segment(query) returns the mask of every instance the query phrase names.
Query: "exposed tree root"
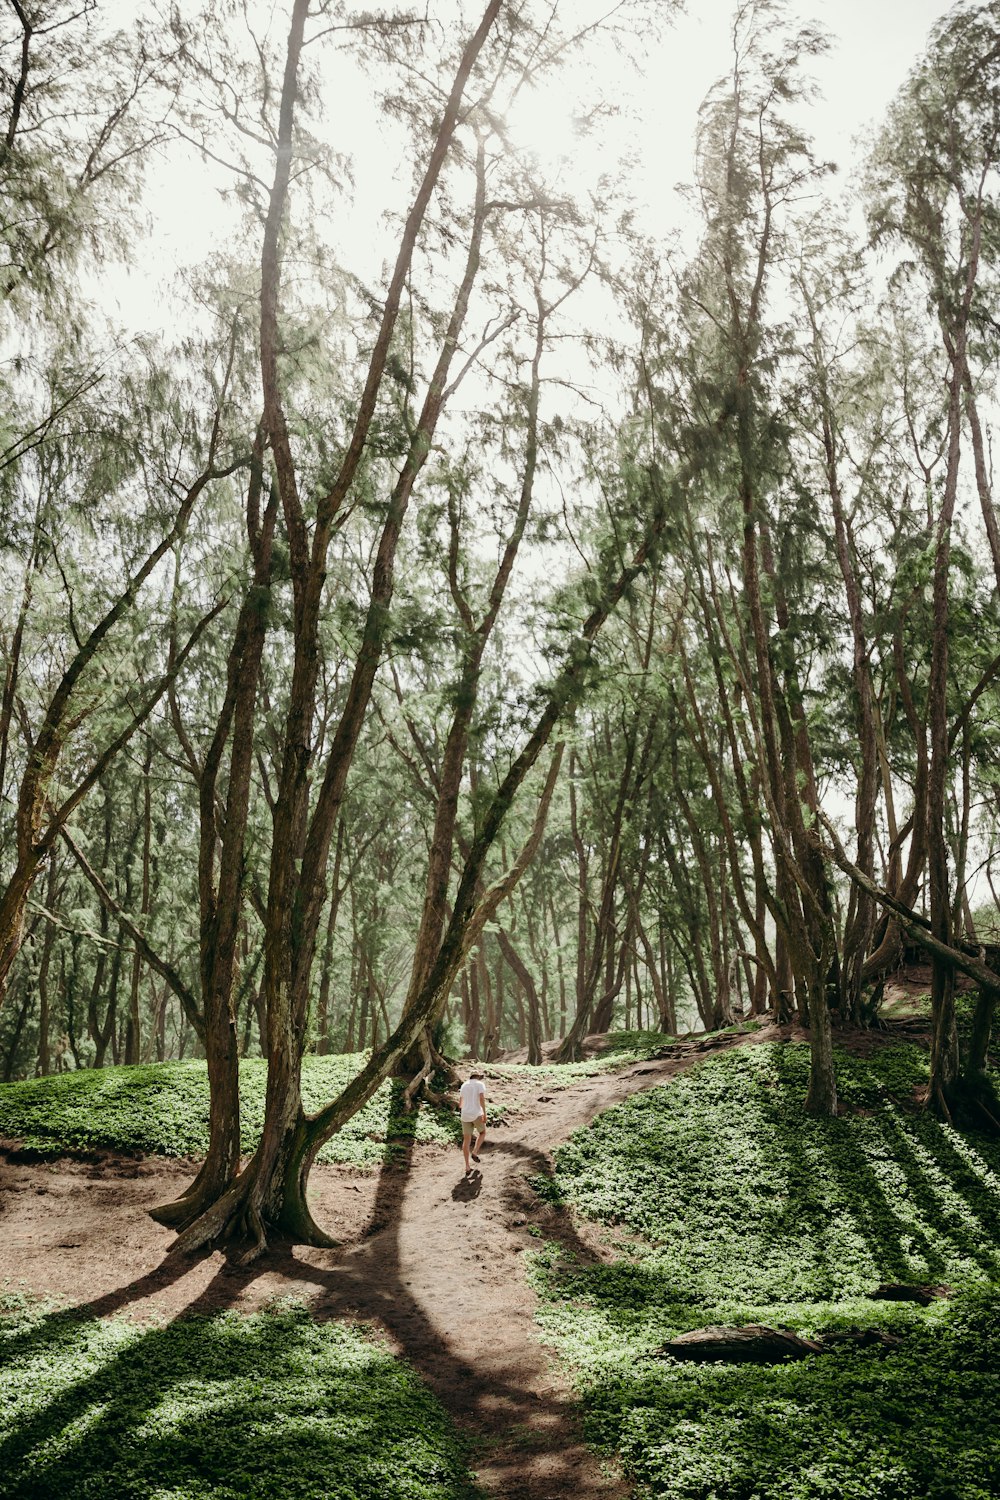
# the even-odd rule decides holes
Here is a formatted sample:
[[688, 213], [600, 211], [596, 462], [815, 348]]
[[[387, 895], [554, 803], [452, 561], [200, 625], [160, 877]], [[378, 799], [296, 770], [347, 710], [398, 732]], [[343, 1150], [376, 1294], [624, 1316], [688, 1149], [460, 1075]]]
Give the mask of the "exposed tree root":
[[314, 1219], [307, 1203], [305, 1184], [311, 1162], [311, 1158], [306, 1166], [301, 1164], [290, 1172], [286, 1182], [281, 1210], [274, 1226], [278, 1231], [290, 1237], [296, 1243], [319, 1248], [336, 1248], [340, 1242], [325, 1231]]
[[248, 1204], [244, 1217], [246, 1228], [253, 1237], [254, 1243], [244, 1254], [239, 1261], [243, 1265], [248, 1265], [257, 1260], [267, 1247], [267, 1238], [263, 1221], [260, 1214], [251, 1200]]
[[425, 1082], [421, 1092], [421, 1100], [440, 1108], [455, 1108], [455, 1099], [444, 1093], [434, 1090]]
[[[188, 1191], [176, 1202], [160, 1206], [152, 1212], [157, 1221], [180, 1230], [172, 1250], [187, 1256], [223, 1243], [248, 1243], [239, 1263], [250, 1265], [266, 1252], [270, 1235], [286, 1236], [295, 1243], [320, 1248], [336, 1248], [340, 1243], [317, 1224], [307, 1206], [306, 1183], [315, 1154], [329, 1134], [329, 1122], [324, 1133], [322, 1117], [307, 1118], [299, 1108], [298, 1120], [286, 1123], [282, 1141], [264, 1153], [263, 1144], [239, 1176], [222, 1183], [216, 1167], [206, 1172], [207, 1163]], [[409, 1112], [419, 1097], [446, 1108], [455, 1101], [431, 1087], [431, 1079], [440, 1071], [452, 1086], [462, 1081], [451, 1063], [438, 1051], [426, 1029], [411, 1044], [419, 1049], [423, 1064], [402, 1090], [401, 1104]]]
[[420, 1069], [406, 1086], [403, 1092], [402, 1100], [404, 1109], [408, 1111], [412, 1110], [418, 1092], [434, 1071], [435, 1064], [431, 1045], [425, 1033], [421, 1033], [419, 1043], [424, 1060]]
[[188, 1194], [184, 1194], [181, 1198], [157, 1205], [148, 1210], [150, 1217], [166, 1227], [180, 1230], [197, 1215], [197, 1206], [195, 1200]]
[[193, 1182], [178, 1199], [155, 1206], [149, 1210], [150, 1217], [167, 1227], [182, 1230], [192, 1223], [215, 1202], [232, 1182], [232, 1174], [224, 1176], [206, 1159]]
[[223, 1194], [183, 1228], [172, 1248], [174, 1252], [181, 1254], [194, 1254], [203, 1249], [210, 1248], [226, 1238], [228, 1232], [238, 1224], [245, 1188], [240, 1178]]
[[225, 1193], [184, 1226], [172, 1248], [174, 1252], [187, 1255], [224, 1243], [251, 1241], [249, 1247], [240, 1258], [240, 1265], [250, 1265], [267, 1251], [270, 1233], [287, 1235], [297, 1243], [318, 1248], [336, 1248], [339, 1243], [316, 1223], [306, 1203], [303, 1186], [290, 1171], [279, 1213], [273, 1219], [263, 1206], [264, 1192], [248, 1170], [225, 1191]]
[[421, 1067], [405, 1086], [403, 1093], [403, 1108], [410, 1112], [418, 1098], [440, 1107], [447, 1107], [454, 1102], [446, 1094], [432, 1088], [430, 1084], [431, 1077], [436, 1073], [445, 1076], [449, 1087], [458, 1088], [463, 1080], [452, 1063], [437, 1050], [429, 1033], [425, 1030], [417, 1039], [423, 1061]]

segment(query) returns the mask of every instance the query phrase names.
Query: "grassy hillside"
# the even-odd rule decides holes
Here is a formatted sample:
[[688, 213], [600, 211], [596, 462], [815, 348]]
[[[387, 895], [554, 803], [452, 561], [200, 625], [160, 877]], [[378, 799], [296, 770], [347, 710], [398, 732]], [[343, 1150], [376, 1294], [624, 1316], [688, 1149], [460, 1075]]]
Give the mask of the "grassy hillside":
[[[203, 1156], [208, 1146], [209, 1095], [206, 1065], [202, 1060], [82, 1070], [0, 1086], [0, 1136], [45, 1153], [69, 1150], [135, 1152], [171, 1156]], [[318, 1159], [373, 1168], [411, 1140], [452, 1142], [462, 1139], [455, 1112], [423, 1108], [408, 1114], [396, 1107], [392, 1086], [386, 1082], [367, 1105], [321, 1150]], [[548, 1081], [554, 1085], [644, 1056], [668, 1039], [659, 1033], [611, 1033], [600, 1057], [566, 1067], [513, 1065], [490, 1067], [490, 1076], [498, 1080]], [[334, 1098], [367, 1060], [367, 1053], [320, 1057], [308, 1056], [303, 1059], [303, 1095], [306, 1108], [314, 1111]], [[259, 1058], [240, 1062], [242, 1143], [246, 1153], [255, 1149], [263, 1126], [267, 1062]], [[506, 1113], [515, 1114], [518, 1103], [513, 1099], [504, 1104]]]
[[[639, 1094], [598, 1118], [558, 1152], [553, 1180], [538, 1179], [537, 1189], [598, 1224], [612, 1256], [601, 1264], [552, 1242], [532, 1259], [545, 1329], [577, 1373], [589, 1437], [602, 1449], [620, 1454], [643, 1500], [993, 1500], [1000, 1496], [1000, 1142], [947, 1127], [917, 1109], [914, 1096], [926, 1079], [926, 1053], [912, 1046], [881, 1047], [867, 1060], [838, 1055], [842, 1117], [820, 1122], [803, 1114], [809, 1052], [799, 1043], [769, 1043], [718, 1054], [664, 1088]], [[161, 1329], [13, 1306], [0, 1321], [0, 1496], [330, 1494], [341, 1500], [464, 1500], [471, 1494], [464, 1456], [440, 1410], [405, 1367], [355, 1329], [315, 1323], [301, 1310], [180, 1321]], [[70, 1146], [198, 1155], [206, 1142], [207, 1084], [202, 1063], [77, 1073], [0, 1088], [0, 1133], [51, 1151]], [[782, 1325], [808, 1335], [855, 1327], [881, 1327], [903, 1338], [896, 1350], [847, 1348], [771, 1366], [684, 1363], [663, 1354], [664, 1342], [677, 1333], [717, 1322]], [[374, 1166], [408, 1140], [453, 1140], [455, 1117], [426, 1110], [404, 1117], [387, 1086], [327, 1150], [328, 1158]], [[648, 1051], [664, 1039], [619, 1037], [603, 1057], [571, 1068], [510, 1066], [493, 1069], [506, 1112], [516, 1115], [520, 1079], [526, 1098]], [[361, 1058], [308, 1058], [307, 1103], [316, 1106], [337, 1091]], [[264, 1063], [248, 1060], [243, 1071], [244, 1145], [253, 1146], [262, 1119]], [[881, 1281], [942, 1284], [953, 1294], [926, 1307], [872, 1298]], [[230, 1488], [230, 1435], [252, 1487]], [[196, 1477], [208, 1451], [216, 1469]]]
[[[21, 1140], [25, 1146], [43, 1151], [67, 1149], [136, 1152], [174, 1156], [203, 1156], [208, 1144], [209, 1094], [205, 1062], [191, 1061], [81, 1071], [0, 1086], [0, 1136]], [[450, 1141], [461, 1136], [450, 1113], [422, 1109], [408, 1115], [394, 1108], [391, 1086], [387, 1083], [322, 1151], [318, 1159], [373, 1167], [409, 1139]], [[303, 1091], [306, 1109], [317, 1109], [334, 1097], [359, 1070], [365, 1059], [363, 1054], [304, 1058]], [[265, 1059], [245, 1059], [241, 1064], [241, 1133], [245, 1152], [257, 1145], [263, 1124], [266, 1075]]]
[[321, 1495], [343, 1500], [476, 1500], [463, 1448], [445, 1414], [411, 1370], [365, 1333], [341, 1324], [317, 1322], [293, 1305], [249, 1317], [231, 1313], [178, 1320], [167, 1326], [143, 1326], [122, 1318], [99, 1320], [68, 1312], [50, 1313], [15, 1298], [0, 1299], [0, 1495], [6, 1500], [44, 1500], [56, 1496], [109, 1500], [188, 1499], [262, 1496], [312, 1500]]
[[[675, 1500], [987, 1500], [1000, 1494], [1000, 1451], [994, 1422], [1000, 1405], [1000, 1144], [949, 1129], [913, 1108], [913, 1090], [925, 1077], [925, 1055], [916, 1048], [883, 1049], [867, 1062], [839, 1056], [843, 1118], [815, 1121], [802, 1112], [809, 1055], [803, 1045], [749, 1047], [714, 1059], [673, 1083], [605, 1113], [558, 1153], [554, 1183], [538, 1185], [602, 1224], [618, 1255], [611, 1265], [587, 1265], [551, 1245], [534, 1262], [547, 1330], [578, 1370], [591, 1440], [621, 1454], [644, 1494]], [[779, 1324], [807, 1334], [851, 1326], [880, 1326], [906, 1335], [895, 1352], [850, 1349], [771, 1366], [681, 1363], [659, 1353], [664, 1340], [684, 1330], [734, 1321]], [[948, 1284], [956, 1295], [928, 1308], [870, 1299], [882, 1281]]]

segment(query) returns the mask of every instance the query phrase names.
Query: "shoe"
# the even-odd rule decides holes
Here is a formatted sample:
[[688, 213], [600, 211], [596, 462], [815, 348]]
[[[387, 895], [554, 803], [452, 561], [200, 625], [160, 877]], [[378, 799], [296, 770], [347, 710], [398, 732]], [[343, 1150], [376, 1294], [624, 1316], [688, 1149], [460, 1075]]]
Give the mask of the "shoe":
[[482, 1161], [480, 1156], [474, 1153], [470, 1153], [472, 1160], [478, 1164]]

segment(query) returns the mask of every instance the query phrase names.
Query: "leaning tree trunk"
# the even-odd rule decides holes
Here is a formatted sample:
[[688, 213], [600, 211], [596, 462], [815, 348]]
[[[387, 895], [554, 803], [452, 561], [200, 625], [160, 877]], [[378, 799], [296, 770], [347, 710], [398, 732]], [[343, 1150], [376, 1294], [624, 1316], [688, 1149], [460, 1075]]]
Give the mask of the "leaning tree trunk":
[[[490, 802], [464, 864], [448, 926], [423, 991], [404, 1012], [399, 1024], [338, 1098], [312, 1118], [306, 1118], [301, 1104], [300, 1067], [311, 959], [306, 947], [292, 942], [292, 915], [286, 901], [270, 911], [266, 930], [265, 981], [268, 986], [269, 1068], [264, 1130], [260, 1146], [242, 1175], [178, 1239], [177, 1248], [191, 1251], [230, 1235], [249, 1232], [255, 1238], [251, 1256], [263, 1246], [268, 1223], [309, 1243], [329, 1243], [322, 1230], [313, 1222], [305, 1194], [310, 1167], [322, 1145], [369, 1100], [421, 1034], [432, 1028], [447, 1003], [459, 972], [502, 902], [510, 895], [538, 850], [561, 765], [563, 744], [556, 746], [528, 840], [512, 867], [478, 897], [488, 856], [498, 840], [514, 800], [558, 723], [574, 711], [586, 686], [591, 650], [600, 630], [659, 545], [669, 516], [657, 476], [651, 476], [651, 519], [632, 561], [609, 581], [549, 689], [542, 713]], [[272, 866], [272, 892], [288, 866], [287, 848], [275, 845]], [[286, 917], [284, 926], [272, 919], [279, 912]]]
[[[37, 983], [39, 999], [39, 1027], [36, 1072], [39, 1076], [47, 1076], [50, 1071], [50, 992], [49, 973], [56, 929], [54, 921], [47, 920], [43, 940], [43, 948]], [[54, 855], [51, 859], [46, 894], [46, 911], [52, 914], [56, 908], [58, 863]]]
[[496, 935], [503, 956], [519, 980], [527, 1003], [527, 1029], [528, 1063], [533, 1066], [538, 1066], [542, 1063], [541, 1042], [541, 1009], [536, 985], [533, 976], [521, 957], [508, 934], [502, 926], [498, 926]]
[[[424, 902], [404, 1009], [404, 1014], [423, 989], [437, 953], [448, 916], [448, 892], [457, 827], [459, 800], [471, 729], [477, 701], [483, 657], [498, 618], [515, 565], [533, 501], [538, 454], [538, 432], [541, 383], [540, 371], [545, 345], [546, 322], [550, 312], [537, 285], [535, 335], [527, 398], [523, 464], [517, 506], [503, 552], [491, 583], [486, 610], [477, 622], [468, 596], [459, 580], [458, 560], [461, 552], [460, 518], [453, 504], [449, 506], [449, 587], [463, 633], [463, 658], [458, 686], [453, 694], [456, 705], [446, 742], [437, 784], [437, 799], [429, 853]], [[446, 1061], [437, 1054], [431, 1031], [425, 1031], [402, 1061], [401, 1070], [412, 1075], [423, 1069], [429, 1057], [446, 1069]], [[485, 164], [481, 147], [477, 159], [476, 226], [481, 231], [485, 185]], [[528, 994], [537, 1049], [540, 1026], [537, 994], [532, 984]], [[478, 249], [474, 235], [467, 277], [478, 267]]]

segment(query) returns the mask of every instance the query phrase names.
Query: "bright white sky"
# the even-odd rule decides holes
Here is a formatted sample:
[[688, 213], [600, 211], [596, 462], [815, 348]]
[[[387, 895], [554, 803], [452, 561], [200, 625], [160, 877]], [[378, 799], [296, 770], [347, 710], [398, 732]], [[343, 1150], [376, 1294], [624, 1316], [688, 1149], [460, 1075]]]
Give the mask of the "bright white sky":
[[[691, 0], [687, 10], [647, 50], [648, 65], [641, 76], [606, 47], [605, 91], [622, 102], [622, 119], [608, 129], [603, 161], [612, 142], [638, 159], [633, 183], [642, 222], [653, 234], [666, 235], [685, 222], [687, 211], [674, 188], [692, 178], [694, 135], [699, 104], [730, 62], [731, 0]], [[941, 0], [796, 0], [787, 7], [791, 18], [820, 22], [834, 37], [830, 53], [814, 64], [821, 95], [810, 109], [808, 124], [819, 157], [836, 161], [845, 179], [856, 160], [855, 138], [877, 122], [924, 46], [931, 25], [951, 8]], [[227, 218], [219, 197], [219, 175], [190, 159], [161, 166], [151, 188], [155, 251], [155, 273], [137, 267], [131, 276], [115, 275], [113, 297], [127, 323], [137, 329], [160, 322], [170, 301], [167, 289], [177, 269], [200, 261], [226, 233]], [[370, 82], [353, 68], [331, 89], [327, 120], [333, 147], [355, 154], [358, 192], [345, 251], [353, 269], [374, 280], [385, 245], [381, 213], [406, 188], [397, 175], [397, 151], [370, 102]], [[573, 102], [563, 93], [549, 89], [524, 102], [517, 125], [521, 140], [537, 142], [544, 157], [567, 156], [565, 171], [570, 180], [586, 167], [591, 145], [572, 136]], [[591, 9], [578, 0], [565, 0], [569, 17]], [[124, 21], [128, 8], [111, 3], [105, 11], [120, 9]]]
[[[810, 0], [789, 4], [789, 16], [817, 23], [833, 37], [831, 51], [814, 65], [823, 96], [814, 106], [813, 127], [820, 152], [846, 162], [853, 134], [880, 116], [925, 44], [931, 26], [951, 8], [940, 0]], [[647, 79], [652, 100], [660, 97], [659, 117], [686, 136], [688, 153], [695, 113], [710, 84], [729, 66], [729, 31], [733, 7], [728, 0], [693, 0], [686, 15], [679, 18], [661, 45], [660, 79]]]
[[[951, 8], [940, 0], [796, 0], [787, 10], [802, 23], [816, 22], [832, 36], [831, 50], [811, 64], [820, 92], [808, 115], [818, 158], [835, 161], [845, 176], [856, 158], [854, 138], [878, 122], [915, 60], [923, 51], [931, 26]], [[697, 109], [713, 82], [731, 66], [731, 0], [691, 0], [686, 15], [680, 16], [662, 42], [646, 77], [635, 92], [636, 102], [646, 121], [646, 198], [666, 200], [666, 189], [676, 182], [690, 180]]]

